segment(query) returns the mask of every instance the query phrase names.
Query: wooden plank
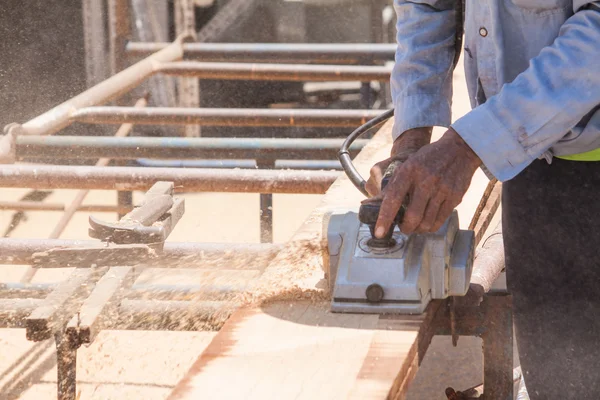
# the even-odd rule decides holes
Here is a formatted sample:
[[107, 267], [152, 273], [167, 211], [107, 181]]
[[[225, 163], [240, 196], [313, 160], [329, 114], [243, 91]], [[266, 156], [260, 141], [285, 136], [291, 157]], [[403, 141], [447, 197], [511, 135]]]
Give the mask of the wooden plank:
[[[186, 399], [201, 398], [201, 394], [210, 393], [212, 399], [336, 399], [340, 398], [365, 399], [384, 399], [395, 382], [394, 393], [405, 393], [407, 385], [401, 383], [409, 373], [416, 373], [421, 340], [429, 340], [423, 323], [431, 314], [382, 318], [376, 315], [331, 314], [324, 305], [307, 302], [278, 302], [261, 308], [243, 309], [232, 316], [172, 394], [170, 399]], [[225, 379], [235, 385], [224, 384]]]
[[39, 341], [47, 339], [51, 337], [53, 333], [62, 328], [73, 315], [76, 311], [77, 306], [83, 301], [82, 295], [89, 290], [86, 286], [90, 282], [93, 273], [92, 268], [76, 268], [68, 278], [63, 282], [51, 293], [46, 298], [40, 306], [33, 311], [26, 321], [26, 335], [28, 340]]
[[[342, 174], [331, 187], [320, 204], [307, 219], [301, 228], [267, 267], [258, 284], [244, 299], [249, 306], [234, 313], [171, 395], [170, 400], [201, 398], [209, 392], [212, 399], [242, 398], [247, 399], [341, 399], [345, 398], [368, 399], [403, 399], [423, 357], [433, 334], [432, 320], [440, 308], [440, 302], [432, 302], [424, 314], [415, 316], [389, 316], [330, 313], [328, 287], [324, 274], [323, 218], [332, 209], [357, 209], [363, 197]], [[365, 178], [374, 162], [389, 157], [392, 122], [388, 122], [354, 160], [355, 166]]]
[[67, 325], [66, 332], [68, 337], [72, 338], [73, 343], [88, 344], [94, 340], [107, 321], [115, 319], [117, 308], [126, 289], [133, 284], [134, 279], [135, 269], [131, 267], [112, 267], [99, 280], [89, 297], [84, 301], [78, 314], [73, 316]]

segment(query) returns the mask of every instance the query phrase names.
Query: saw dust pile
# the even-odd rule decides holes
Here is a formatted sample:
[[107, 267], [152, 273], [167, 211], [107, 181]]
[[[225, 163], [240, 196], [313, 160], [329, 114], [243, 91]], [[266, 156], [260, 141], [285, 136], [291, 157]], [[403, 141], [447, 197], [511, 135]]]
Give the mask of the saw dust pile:
[[243, 306], [259, 306], [277, 301], [299, 300], [308, 300], [312, 302], [318, 302], [326, 300], [329, 296], [328, 287], [324, 279], [323, 258], [326, 253], [326, 246], [320, 236], [315, 234], [313, 239], [288, 242], [287, 247], [277, 255], [267, 268], [256, 286], [252, 290], [241, 295]]

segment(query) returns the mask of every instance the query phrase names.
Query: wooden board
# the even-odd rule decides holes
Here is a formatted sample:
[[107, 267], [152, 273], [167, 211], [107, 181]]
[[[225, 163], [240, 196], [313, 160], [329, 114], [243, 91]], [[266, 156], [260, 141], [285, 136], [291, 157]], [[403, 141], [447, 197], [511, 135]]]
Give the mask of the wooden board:
[[[439, 308], [439, 302], [431, 303], [426, 313], [418, 316], [389, 317], [376, 315], [334, 314], [329, 312], [329, 297], [323, 271], [322, 239], [324, 214], [332, 209], [357, 208], [363, 197], [342, 174], [327, 192], [322, 203], [307, 219], [301, 228], [266, 268], [258, 284], [245, 300], [249, 306], [235, 312], [170, 396], [171, 400], [204, 398], [219, 399], [368, 399], [403, 399], [431, 340], [431, 321]], [[387, 123], [353, 161], [365, 178], [374, 162], [387, 158], [391, 145], [391, 123]]]
[[408, 317], [386, 318], [373, 315], [330, 314], [325, 304], [312, 304], [308, 302], [279, 302], [261, 308], [240, 310], [231, 317], [171, 395], [170, 399], [193, 399], [200, 398], [223, 399], [321, 399], [325, 400], [346, 398], [359, 399], [385, 399], [392, 386], [401, 399], [405, 392], [407, 377], [417, 373], [419, 347], [431, 338], [422, 327], [428, 315]]

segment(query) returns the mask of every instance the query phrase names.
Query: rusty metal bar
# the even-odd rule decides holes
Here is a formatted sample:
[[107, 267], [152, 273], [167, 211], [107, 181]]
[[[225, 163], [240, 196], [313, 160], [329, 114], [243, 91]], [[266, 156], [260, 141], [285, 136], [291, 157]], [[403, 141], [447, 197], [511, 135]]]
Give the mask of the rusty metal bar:
[[[222, 159], [206, 159], [184, 160], [167, 160], [137, 159], [136, 161], [140, 166], [151, 167], [188, 168], [194, 168], [243, 169], [257, 169], [258, 166], [255, 160], [249, 159], [232, 160]], [[309, 170], [341, 170], [342, 168], [338, 160], [276, 160], [274, 168], [286, 170], [292, 169]]]
[[[162, 252], [152, 259], [140, 260], [147, 266], [187, 268], [189, 267], [200, 268], [255, 269], [270, 261], [281, 249], [283, 245], [267, 244], [206, 243], [178, 242], [166, 242]], [[54, 249], [93, 248], [105, 248], [106, 246], [98, 241], [88, 240], [64, 240], [30, 239], [0, 238], [0, 264], [30, 265], [34, 263], [34, 255], [47, 253]]]
[[191, 77], [205, 79], [242, 80], [291, 81], [316, 81], [320, 82], [335, 81], [389, 81], [392, 67], [382, 66], [362, 66], [328, 65], [277, 64], [235, 63], [214, 63], [186, 61], [161, 64], [157, 69], [157, 72], [169, 75]]
[[[207, 62], [261, 61], [266, 62], [320, 62], [347, 64], [353, 64], [380, 61], [393, 61], [397, 47], [395, 44], [376, 44], [370, 43], [340, 44], [292, 43], [288, 44], [271, 43], [185, 43], [183, 47], [185, 58], [198, 59]], [[152, 43], [130, 42], [127, 46], [127, 54], [132, 56], [145, 57], [166, 47], [169, 43]]]
[[[82, 136], [24, 136], [17, 138], [17, 155], [19, 159], [29, 157], [57, 159], [61, 158], [80, 159], [94, 159], [102, 157], [117, 159], [151, 158], [162, 159], [264, 159], [270, 160], [281, 159], [323, 160], [335, 159], [344, 139], [282, 139], [260, 138], [189, 138], [131, 137], [125, 138]], [[356, 153], [365, 146], [368, 140], [356, 140], [349, 149]]]
[[56, 345], [57, 371], [57, 400], [75, 400], [79, 397], [77, 395], [76, 384], [77, 358], [77, 347], [73, 346], [63, 332], [56, 332], [54, 336]]
[[152, 125], [181, 125], [196, 124], [206, 126], [251, 126], [260, 127], [264, 126], [279, 127], [295, 126], [300, 127], [356, 127], [363, 124], [381, 114], [382, 110], [374, 110], [292, 109], [204, 108], [178, 108], [156, 107], [141, 109], [137, 109], [130, 107], [88, 107], [77, 110], [71, 114], [71, 121], [96, 124], [119, 124], [128, 123]]
[[[192, 38], [196, 38], [195, 9], [195, 5], [193, 0], [175, 0], [173, 4], [175, 17], [175, 30], [177, 35], [184, 34]], [[178, 103], [179, 107], [198, 108], [200, 105], [199, 80], [188, 77], [182, 77], [178, 79]], [[200, 125], [185, 125], [183, 129], [184, 136], [189, 137], [200, 137]]]
[[157, 181], [173, 181], [178, 192], [232, 192], [265, 193], [319, 194], [324, 194], [332, 183], [339, 177], [339, 172], [331, 171], [267, 170], [234, 170], [200, 169], [147, 168], [72, 166], [28, 165], [8, 165], [0, 169], [0, 188], [61, 189], [147, 190]]
[[72, 123], [71, 114], [81, 108], [102, 104], [115, 99], [139, 85], [147, 78], [153, 74], [157, 63], [180, 60], [183, 55], [182, 38], [180, 38], [159, 52], [125, 69], [113, 76], [43, 114], [21, 125], [15, 124], [10, 128], [10, 132], [14, 135], [50, 135], [64, 128]]
[[[0, 201], [0, 210], [29, 211], [65, 211], [67, 206], [65, 204], [57, 203], [43, 203], [32, 201]], [[121, 207], [114, 205], [102, 205], [95, 204], [91, 205], [81, 205], [76, 211], [83, 212], [117, 212], [126, 213], [130, 211], [134, 207]]]
[[484, 242], [480, 248], [476, 250], [475, 259], [471, 280], [471, 287], [477, 285], [482, 293], [487, 292], [492, 289], [493, 284], [502, 272], [505, 266], [504, 248], [502, 232], [502, 224], [500, 221], [493, 231]]

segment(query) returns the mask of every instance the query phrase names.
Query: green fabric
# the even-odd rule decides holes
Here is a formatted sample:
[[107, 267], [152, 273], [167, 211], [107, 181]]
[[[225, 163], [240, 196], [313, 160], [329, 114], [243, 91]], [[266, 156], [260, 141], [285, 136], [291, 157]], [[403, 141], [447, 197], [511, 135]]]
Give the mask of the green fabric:
[[600, 161], [600, 148], [598, 148], [587, 152], [571, 155], [559, 156], [555, 156], [555, 157], [566, 160], [575, 161]]

